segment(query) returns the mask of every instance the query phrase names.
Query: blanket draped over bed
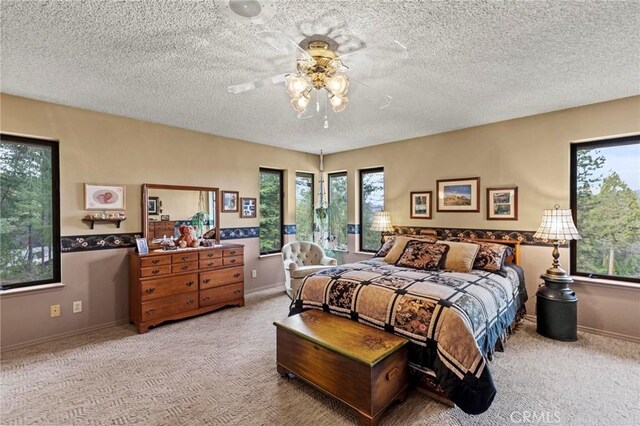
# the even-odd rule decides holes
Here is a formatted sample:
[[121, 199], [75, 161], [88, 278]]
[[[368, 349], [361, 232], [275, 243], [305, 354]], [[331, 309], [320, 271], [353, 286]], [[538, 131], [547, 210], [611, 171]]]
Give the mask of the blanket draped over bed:
[[487, 410], [497, 392], [485, 361], [500, 337], [513, 322], [517, 312], [527, 299], [522, 269], [515, 265], [505, 265], [506, 274], [474, 270], [468, 273], [428, 271], [397, 267], [375, 259], [334, 267], [306, 277], [293, 300], [289, 316], [310, 309], [319, 309], [397, 334], [410, 340], [410, 362], [435, 371], [438, 382], [449, 398], [468, 414], [478, 414]]

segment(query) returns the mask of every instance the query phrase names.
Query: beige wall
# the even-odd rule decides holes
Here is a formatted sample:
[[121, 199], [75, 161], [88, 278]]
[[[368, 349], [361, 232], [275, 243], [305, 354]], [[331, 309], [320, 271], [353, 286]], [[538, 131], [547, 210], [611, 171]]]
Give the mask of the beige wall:
[[[346, 170], [348, 174], [349, 223], [358, 223], [358, 169], [383, 166], [385, 171], [385, 209], [390, 211], [393, 224], [404, 225], [482, 229], [535, 231], [539, 225], [543, 209], [552, 208], [556, 203], [565, 208], [569, 208], [569, 146], [571, 141], [640, 132], [640, 96], [517, 119], [440, 134], [339, 153], [325, 156], [325, 171], [329, 172]], [[640, 338], [640, 288], [634, 289], [578, 283], [574, 288], [580, 298], [579, 313], [579, 325]], [[435, 204], [436, 179], [476, 177], [480, 176], [481, 192], [480, 213], [437, 213]], [[486, 187], [511, 186], [519, 187], [519, 216], [517, 221], [486, 221]], [[527, 305], [530, 314], [535, 314], [535, 292], [540, 281], [539, 276], [551, 265], [551, 251], [549, 247], [523, 247], [522, 254], [530, 300]], [[434, 193], [433, 220], [410, 219], [409, 191], [430, 191]], [[357, 253], [357, 237], [350, 234], [347, 261], [361, 260], [369, 256]], [[568, 249], [562, 249], [561, 261], [568, 270]]]
[[[142, 230], [141, 217], [141, 183], [152, 183], [217, 187], [223, 190], [239, 191], [240, 196], [258, 197], [258, 167], [268, 167], [285, 170], [285, 196], [295, 193], [295, 170], [317, 171], [318, 156], [286, 150], [150, 123], [2, 94], [0, 98], [0, 131], [60, 140], [61, 235], [79, 235], [138, 232]], [[67, 285], [63, 289], [1, 297], [1, 344], [3, 348], [127, 319], [128, 313], [126, 248], [100, 251], [62, 254], [62, 282]], [[97, 225], [93, 231], [80, 220], [86, 213], [83, 209], [83, 186], [84, 182], [126, 184], [127, 219], [118, 230], [112, 225]], [[259, 258], [258, 238], [234, 240], [246, 246], [245, 262], [246, 292], [284, 282], [281, 260], [277, 257]], [[259, 226], [259, 219], [241, 219], [238, 213], [221, 213], [220, 228]], [[295, 200], [288, 196], [285, 208], [285, 224], [295, 223]], [[49, 318], [49, 306], [53, 304], [61, 304], [61, 317]], [[78, 315], [70, 312], [74, 300], [83, 300], [83, 312]], [[257, 270], [257, 278], [251, 278], [252, 269]]]

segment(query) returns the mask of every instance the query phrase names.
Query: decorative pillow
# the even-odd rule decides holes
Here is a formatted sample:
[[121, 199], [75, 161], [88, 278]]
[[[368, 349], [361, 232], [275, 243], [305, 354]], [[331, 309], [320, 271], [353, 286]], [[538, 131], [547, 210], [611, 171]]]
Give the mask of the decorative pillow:
[[395, 235], [391, 235], [386, 237], [384, 242], [380, 248], [373, 257], [385, 257], [389, 252], [391, 250], [395, 243], [396, 237]]
[[480, 249], [480, 245], [476, 243], [457, 242], [447, 241], [437, 241], [438, 244], [444, 244], [450, 247], [446, 256], [443, 269], [458, 272], [469, 272], [473, 267], [477, 255]]
[[439, 269], [444, 259], [446, 254], [449, 250], [449, 246], [445, 244], [435, 244], [418, 240], [412, 240], [407, 243], [402, 254], [396, 263], [396, 266], [427, 270], [435, 270]]
[[402, 254], [408, 242], [415, 240], [422, 241], [430, 243], [434, 243], [438, 240], [429, 236], [423, 236], [415, 235], [413, 236], [397, 236], [395, 239], [395, 243], [390, 250], [384, 257], [384, 261], [391, 264], [395, 264], [398, 260]]
[[[511, 251], [510, 247], [502, 244], [481, 242], [473, 242], [480, 245], [480, 249], [476, 257], [472, 268], [494, 272], [500, 271], [503, 269], [505, 258]], [[470, 240], [465, 241], [472, 242]]]

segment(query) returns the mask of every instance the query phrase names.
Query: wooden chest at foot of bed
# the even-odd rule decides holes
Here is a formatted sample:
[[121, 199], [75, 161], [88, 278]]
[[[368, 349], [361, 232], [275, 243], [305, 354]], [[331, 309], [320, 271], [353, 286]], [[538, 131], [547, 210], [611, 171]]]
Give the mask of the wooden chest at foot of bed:
[[406, 339], [339, 317], [317, 310], [310, 310], [274, 323], [277, 328], [277, 370], [283, 377], [291, 373], [350, 406], [358, 412], [361, 423], [369, 425], [376, 425], [384, 410], [395, 400], [404, 400], [408, 382], [408, 348]]

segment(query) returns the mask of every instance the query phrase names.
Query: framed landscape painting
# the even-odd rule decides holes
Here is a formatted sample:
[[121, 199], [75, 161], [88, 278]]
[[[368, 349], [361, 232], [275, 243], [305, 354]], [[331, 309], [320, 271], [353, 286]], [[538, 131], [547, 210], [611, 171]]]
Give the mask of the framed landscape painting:
[[480, 180], [479, 176], [470, 178], [450, 179], [437, 180], [437, 189], [438, 193], [437, 208], [437, 212], [479, 212], [479, 206], [480, 196], [479, 192]]
[[410, 193], [410, 205], [411, 209], [410, 216], [413, 219], [432, 219], [432, 191], [415, 191]]
[[518, 216], [518, 187], [502, 187], [500, 188], [487, 188], [487, 220], [517, 220]]

